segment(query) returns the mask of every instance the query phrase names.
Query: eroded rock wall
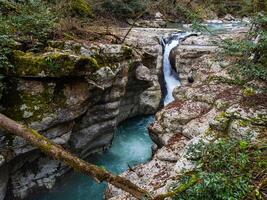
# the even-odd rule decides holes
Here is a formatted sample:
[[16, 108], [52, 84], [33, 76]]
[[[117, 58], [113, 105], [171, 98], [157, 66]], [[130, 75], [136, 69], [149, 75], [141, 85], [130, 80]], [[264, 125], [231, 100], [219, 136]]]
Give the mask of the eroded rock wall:
[[[161, 53], [161, 48], [155, 49], [154, 53], [146, 52], [141, 48], [137, 49], [124, 45], [108, 45], [104, 44], [92, 45], [68, 41], [60, 48], [54, 47], [46, 53], [38, 54], [17, 51], [14, 55], [15, 69], [5, 73], [8, 77], [7, 83], [8, 87], [7, 92], [3, 100], [3, 112], [8, 116], [37, 130], [58, 144], [84, 158], [93, 153], [107, 149], [111, 144], [117, 124], [130, 117], [142, 114], [154, 114], [158, 109], [161, 102], [161, 90], [159, 80], [161, 65], [156, 61]], [[52, 188], [58, 178], [69, 170], [67, 166], [44, 155], [36, 148], [28, 144], [24, 139], [0, 132], [0, 199], [3, 200], [8, 189], [8, 199], [21, 199], [40, 188]]]

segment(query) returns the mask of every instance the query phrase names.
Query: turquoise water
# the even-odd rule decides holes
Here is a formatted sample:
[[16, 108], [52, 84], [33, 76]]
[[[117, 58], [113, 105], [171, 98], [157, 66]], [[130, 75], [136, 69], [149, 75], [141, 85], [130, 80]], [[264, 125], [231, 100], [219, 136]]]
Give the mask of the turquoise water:
[[[140, 117], [131, 119], [124, 122], [118, 127], [112, 146], [107, 152], [102, 154], [98, 154], [90, 158], [95, 164], [102, 166], [116, 174], [122, 173], [128, 169], [128, 165], [132, 166], [143, 163], [147, 161], [151, 158], [152, 154], [151, 148], [152, 142], [148, 134], [147, 127], [154, 119], [152, 116], [147, 116], [145, 117]], [[106, 187], [106, 183], [99, 184], [95, 183], [92, 179], [76, 172], [73, 172], [66, 177], [62, 180], [51, 190], [45, 193], [38, 195], [30, 200], [103, 200], [104, 191]]]

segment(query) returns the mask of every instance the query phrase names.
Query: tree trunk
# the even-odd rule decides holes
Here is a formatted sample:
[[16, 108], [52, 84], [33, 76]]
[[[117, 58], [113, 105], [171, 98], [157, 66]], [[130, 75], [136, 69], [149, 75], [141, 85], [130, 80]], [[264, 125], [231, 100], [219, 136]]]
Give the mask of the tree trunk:
[[105, 181], [129, 193], [133, 196], [140, 200], [145, 197], [147, 197], [151, 199], [151, 195], [147, 191], [142, 189], [128, 180], [119, 176], [112, 174], [104, 169], [97, 166], [84, 161], [76, 156], [65, 150], [60, 146], [54, 143], [34, 130], [26, 127], [27, 126], [22, 125], [0, 113], [0, 127], [8, 132], [21, 137], [34, 146], [39, 148], [41, 151], [57, 160], [62, 161], [70, 166], [76, 170], [81, 172], [94, 178], [99, 182]]

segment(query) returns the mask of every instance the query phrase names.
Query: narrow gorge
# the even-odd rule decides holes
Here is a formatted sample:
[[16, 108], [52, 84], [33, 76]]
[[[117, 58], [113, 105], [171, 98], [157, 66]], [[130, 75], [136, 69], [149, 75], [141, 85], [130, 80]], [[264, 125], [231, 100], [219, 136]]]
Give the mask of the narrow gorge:
[[[136, 166], [136, 165], [148, 162], [152, 157], [152, 153], [153, 143], [149, 136], [147, 128], [154, 120], [152, 116], [146, 117], [138, 117], [121, 123], [115, 133], [111, 148], [107, 150], [107, 152], [95, 155], [89, 158], [89, 162], [95, 163], [106, 168], [114, 173], [121, 173]], [[106, 184], [97, 184], [92, 180], [88, 180], [88, 177], [77, 174], [71, 174], [68, 178], [62, 180], [63, 184], [59, 184], [48, 194], [44, 192], [43, 194], [34, 197], [30, 199], [51, 200], [56, 200], [62, 198], [66, 200], [71, 199], [83, 200], [84, 199], [93, 199], [100, 200], [104, 198], [104, 192], [107, 186]], [[169, 60], [169, 56], [172, 49], [176, 47], [180, 41], [181, 41], [193, 34], [182, 32], [171, 35], [165, 38], [166, 43], [165, 45], [162, 38], [163, 56], [163, 75], [165, 80], [162, 84], [167, 91], [167, 92], [164, 98], [164, 104], [167, 104], [174, 100], [172, 93], [174, 88], [180, 85], [177, 73], [173, 71]], [[129, 106], [133, 104], [128, 104]]]
[[[244, 2], [220, 4], [214, 1], [144, 1], [136, 0], [129, 2], [119, 0], [98, 2], [91, 0], [60, 0], [57, 4], [53, 1], [5, 1], [0, 1], [0, 109], [2, 114], [36, 131], [74, 155], [130, 181], [151, 194], [153, 200], [222, 200], [226, 199], [241, 200], [261, 200], [267, 198], [266, 169], [267, 108], [266, 25], [265, 4]], [[41, 149], [31, 145], [21, 137], [10, 134], [0, 123], [0, 200], [104, 200], [135, 200], [132, 195], [106, 182], [98, 184], [93, 177], [89, 177], [74, 170], [68, 165], [44, 154]]]

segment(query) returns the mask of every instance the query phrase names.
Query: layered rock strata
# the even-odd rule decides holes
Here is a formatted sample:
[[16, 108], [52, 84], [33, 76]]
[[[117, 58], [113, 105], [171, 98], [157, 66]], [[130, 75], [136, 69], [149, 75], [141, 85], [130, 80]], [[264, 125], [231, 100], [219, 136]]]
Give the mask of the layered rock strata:
[[[14, 69], [6, 72], [8, 89], [3, 101], [3, 112], [8, 116], [35, 129], [58, 144], [84, 158], [93, 153], [105, 150], [110, 146], [117, 126], [122, 120], [138, 115], [155, 113], [161, 105], [162, 98], [159, 80], [161, 76], [161, 60], [162, 49], [158, 42], [154, 41], [154, 47], [149, 50], [145, 49], [146, 43], [141, 48], [127, 45], [97, 44], [88, 44], [85, 42], [52, 42], [46, 53], [29, 53], [15, 50], [13, 61]], [[23, 139], [0, 132], [0, 199], [4, 199], [7, 190], [9, 199], [21, 199], [40, 188], [52, 188], [58, 178], [70, 169], [62, 163], [51, 159], [42, 154], [39, 150], [28, 144]]]

